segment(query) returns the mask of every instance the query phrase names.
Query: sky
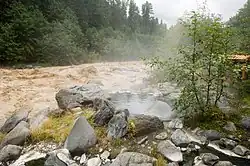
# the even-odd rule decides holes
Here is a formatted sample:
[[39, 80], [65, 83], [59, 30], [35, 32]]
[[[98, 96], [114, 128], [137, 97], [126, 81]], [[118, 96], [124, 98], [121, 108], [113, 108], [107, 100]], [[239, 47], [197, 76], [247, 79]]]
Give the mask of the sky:
[[[177, 19], [183, 15], [186, 11], [191, 11], [189, 10], [197, 9], [198, 4], [205, 0], [149, 0], [147, 1], [153, 4], [153, 5], [155, 16], [159, 18], [164, 20], [168, 25], [172, 25], [176, 23]], [[232, 16], [236, 14], [239, 9], [243, 7], [247, 0], [207, 0], [207, 4], [209, 9], [211, 13], [221, 14], [221, 15], [225, 21], [227, 20]], [[138, 4], [137, 5], [141, 6], [141, 4], [146, 2], [146, 0], [136, 0], [134, 1]]]

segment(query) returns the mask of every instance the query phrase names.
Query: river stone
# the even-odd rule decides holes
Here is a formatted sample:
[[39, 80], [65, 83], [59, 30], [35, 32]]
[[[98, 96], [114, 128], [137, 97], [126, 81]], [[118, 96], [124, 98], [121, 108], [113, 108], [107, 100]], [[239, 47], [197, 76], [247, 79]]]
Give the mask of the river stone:
[[[194, 161], [193, 165], [196, 166], [207, 166], [207, 165], [203, 163], [202, 158], [200, 156], [196, 156], [194, 159]], [[188, 166], [189, 166], [189, 165], [188, 164]]]
[[183, 124], [182, 120], [177, 118], [178, 119], [175, 119], [171, 120], [168, 126], [170, 129], [182, 129], [183, 128]]
[[241, 156], [245, 156], [249, 154], [250, 152], [250, 150], [243, 146], [239, 145], [237, 145], [233, 150], [234, 153], [240, 155]]
[[235, 124], [232, 122], [227, 122], [227, 124], [222, 128], [225, 130], [230, 132], [234, 132], [237, 131]]
[[69, 151], [66, 149], [61, 149], [53, 151], [48, 154], [49, 156], [46, 161], [44, 165], [45, 166], [77, 166], [77, 165], [74, 160], [69, 159], [71, 158]]
[[227, 161], [220, 161], [213, 166], [233, 166], [233, 164], [231, 162]]
[[7, 145], [1, 149], [0, 154], [0, 162], [4, 162], [16, 160], [20, 155], [22, 150], [22, 147], [14, 145]]
[[93, 129], [85, 118], [86, 117], [81, 116], [76, 120], [74, 125], [70, 133], [65, 142], [64, 147], [64, 148], [69, 150], [72, 153], [81, 153], [81, 154], [87, 151], [88, 149], [96, 144], [97, 140], [94, 129]]
[[160, 153], [164, 156], [169, 160], [173, 162], [182, 162], [183, 160], [183, 154], [182, 154], [180, 149], [175, 146], [170, 140], [165, 140], [167, 141], [162, 141], [159, 143], [157, 148], [159, 153]]
[[167, 132], [163, 132], [155, 136], [155, 139], [160, 140], [166, 140], [168, 136]]
[[220, 147], [225, 148], [231, 150], [236, 147], [238, 143], [235, 141], [225, 138], [221, 138], [219, 142]]
[[66, 89], [61, 89], [56, 95], [56, 97], [55, 97], [59, 107], [60, 108], [64, 110], [70, 109], [78, 107], [82, 107], [91, 104], [93, 104], [93, 100], [96, 98], [105, 98], [104, 92], [102, 90], [98, 85], [92, 84], [85, 84], [87, 85], [80, 86], [76, 86]]
[[114, 161], [110, 166], [152, 166], [156, 163], [156, 159], [152, 157], [148, 156], [147, 155], [135, 152], [125, 152], [123, 153], [118, 155]]
[[183, 147], [187, 147], [188, 145], [191, 141], [185, 132], [180, 129], [177, 129], [171, 136], [171, 140], [176, 146]]
[[212, 141], [216, 140], [220, 140], [222, 136], [220, 133], [214, 130], [204, 130], [206, 131], [202, 131], [201, 134], [201, 135], [206, 137], [208, 139], [206, 140]]
[[42, 153], [34, 151], [30, 151], [22, 155], [12, 164], [9, 166], [25, 166], [26, 164], [27, 163], [36, 161], [40, 159], [45, 159], [46, 155], [45, 153]]
[[94, 101], [94, 107], [97, 111], [94, 116], [93, 119], [94, 119], [94, 123], [99, 126], [103, 126], [107, 124], [108, 124], [108, 123], [111, 119], [113, 116], [115, 112], [115, 109], [113, 105], [110, 101], [103, 99], [96, 98]]
[[87, 166], [101, 166], [102, 162], [102, 160], [98, 157], [94, 157], [96, 158], [92, 158], [87, 161]]
[[200, 155], [204, 164], [211, 166], [212, 166], [219, 161], [219, 157], [213, 154], [209, 153], [204, 153]]
[[120, 111], [116, 112], [116, 113], [109, 122], [108, 125], [108, 137], [111, 138], [120, 138], [126, 135], [128, 131], [128, 117], [129, 113], [128, 110], [122, 110], [124, 111]]
[[134, 130], [136, 136], [143, 136], [159, 130], [164, 129], [164, 127], [163, 123], [158, 117], [146, 115], [137, 115], [131, 118], [131, 122], [133, 122], [135, 127]]
[[20, 110], [13, 114], [12, 116], [8, 118], [2, 127], [1, 126], [0, 132], [4, 133], [8, 133], [13, 129], [14, 129], [19, 122], [23, 121], [27, 121], [28, 119], [29, 111], [23, 108], [23, 109]]
[[50, 109], [51, 108], [47, 108], [42, 110], [41, 110], [33, 116], [30, 119], [29, 117], [29, 122], [31, 130], [37, 129], [38, 128], [42, 126], [44, 122], [48, 120], [49, 119]]
[[250, 131], [250, 117], [246, 117], [242, 119], [241, 122], [242, 127], [247, 130]]
[[25, 142], [27, 137], [30, 136], [31, 133], [28, 127], [29, 127], [28, 123], [23, 121], [21, 121], [18, 125], [5, 136], [1, 143], [0, 149], [6, 145], [10, 144], [15, 145], [23, 145]]

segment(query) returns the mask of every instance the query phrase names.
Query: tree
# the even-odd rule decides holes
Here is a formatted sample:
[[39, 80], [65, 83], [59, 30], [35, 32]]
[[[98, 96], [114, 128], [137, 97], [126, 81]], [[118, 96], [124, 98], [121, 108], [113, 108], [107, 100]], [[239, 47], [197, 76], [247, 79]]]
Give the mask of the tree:
[[129, 5], [128, 20], [128, 25], [132, 32], [135, 32], [139, 30], [140, 20], [139, 8], [138, 7], [134, 1], [135, 0], [131, 0]]

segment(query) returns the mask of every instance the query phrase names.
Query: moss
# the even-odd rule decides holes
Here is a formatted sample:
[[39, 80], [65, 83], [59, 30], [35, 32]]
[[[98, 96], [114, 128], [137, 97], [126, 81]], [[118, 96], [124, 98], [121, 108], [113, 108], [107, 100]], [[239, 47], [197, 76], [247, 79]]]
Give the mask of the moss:
[[6, 135], [7, 134], [0, 133], [0, 144], [4, 138]]

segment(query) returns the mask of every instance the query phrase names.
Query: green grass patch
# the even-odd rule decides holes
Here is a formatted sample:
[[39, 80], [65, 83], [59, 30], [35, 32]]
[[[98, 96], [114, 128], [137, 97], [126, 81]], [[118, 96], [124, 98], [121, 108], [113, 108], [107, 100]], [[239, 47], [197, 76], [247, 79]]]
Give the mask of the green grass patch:
[[0, 133], [0, 144], [4, 138], [6, 135], [7, 134]]

